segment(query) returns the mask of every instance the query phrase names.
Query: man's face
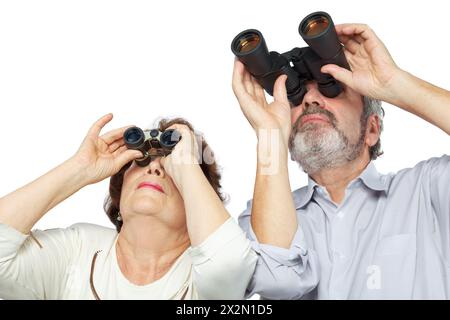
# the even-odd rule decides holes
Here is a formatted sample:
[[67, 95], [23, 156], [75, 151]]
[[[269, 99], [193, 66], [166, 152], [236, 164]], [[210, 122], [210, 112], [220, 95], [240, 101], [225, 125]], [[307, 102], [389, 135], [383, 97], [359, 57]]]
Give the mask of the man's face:
[[293, 160], [297, 161], [308, 174], [314, 174], [322, 169], [340, 166], [357, 158], [362, 152], [364, 145], [365, 129], [361, 125], [361, 116], [363, 109], [363, 100], [361, 95], [349, 88], [344, 86], [343, 92], [335, 98], [327, 98], [319, 92], [316, 82], [308, 82], [307, 87], [307, 92], [301, 104], [291, 109], [291, 115], [292, 129], [289, 146]]

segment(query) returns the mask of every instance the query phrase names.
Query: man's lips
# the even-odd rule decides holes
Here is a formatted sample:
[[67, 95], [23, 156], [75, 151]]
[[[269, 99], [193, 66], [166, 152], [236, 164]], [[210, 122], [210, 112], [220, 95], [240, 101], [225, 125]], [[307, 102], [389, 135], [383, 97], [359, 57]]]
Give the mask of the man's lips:
[[320, 121], [329, 123], [330, 122], [328, 118], [325, 116], [324, 116], [317, 114], [309, 114], [311, 115], [306, 115], [302, 117], [301, 122], [302, 125], [306, 123], [306, 122], [313, 121]]
[[153, 189], [162, 193], [164, 193], [164, 192], [163, 188], [159, 185], [154, 183], [148, 182], [143, 182], [138, 185], [138, 189], [143, 188], [148, 188]]

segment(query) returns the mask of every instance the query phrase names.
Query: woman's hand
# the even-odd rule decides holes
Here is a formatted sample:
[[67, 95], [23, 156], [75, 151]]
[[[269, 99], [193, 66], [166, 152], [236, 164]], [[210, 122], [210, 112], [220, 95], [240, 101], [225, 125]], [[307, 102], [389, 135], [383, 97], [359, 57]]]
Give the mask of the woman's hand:
[[273, 93], [274, 101], [270, 104], [266, 101], [264, 90], [245, 68], [240, 61], [236, 60], [234, 65], [232, 85], [234, 93], [238, 100], [242, 111], [247, 119], [250, 123], [259, 138], [261, 134], [268, 134], [263, 131], [275, 130], [279, 130], [283, 141], [287, 150], [287, 145], [291, 129], [290, 106], [287, 96], [285, 84], [287, 76], [283, 75], [278, 78], [275, 83]]
[[75, 155], [60, 165], [26, 185], [0, 199], [0, 222], [8, 225], [25, 234], [29, 232], [35, 223], [48, 211], [85, 186], [102, 180], [116, 173], [128, 162], [142, 156], [141, 151], [127, 150], [122, 137], [126, 127], [114, 130], [99, 137], [101, 129], [113, 118], [112, 114], [107, 114], [94, 123]]
[[122, 135], [129, 126], [116, 129], [99, 136], [101, 131], [106, 124], [112, 120], [113, 116], [111, 113], [102, 117], [94, 123], [88, 132], [79, 149], [72, 159], [80, 166], [86, 180], [86, 184], [90, 184], [98, 182], [116, 173], [128, 162], [138, 158], [142, 157], [142, 153], [139, 151], [127, 149]]
[[167, 129], [176, 129], [181, 135], [181, 139], [177, 144], [169, 155], [160, 160], [166, 174], [171, 177], [183, 199], [186, 216], [187, 227], [191, 244], [194, 247], [199, 245], [230, 217], [223, 204], [203, 172], [199, 164], [203, 161], [207, 163], [212, 163], [213, 159], [202, 156], [202, 138], [196, 135], [186, 125], [178, 124], [174, 124]]
[[344, 44], [345, 50], [345, 55], [350, 65], [352, 71], [340, 67], [336, 65], [327, 65], [322, 67], [322, 72], [331, 74], [334, 78], [348, 86], [362, 95], [389, 102], [391, 98], [390, 95], [392, 84], [401, 73], [401, 69], [397, 67], [386, 47], [369, 26], [362, 24], [341, 24], [336, 26], [336, 31], [340, 41]]
[[161, 162], [166, 172], [172, 179], [179, 190], [182, 191], [182, 181], [183, 175], [187, 170], [198, 169], [200, 161], [202, 161], [199, 151], [200, 150], [201, 141], [197, 141], [195, 134], [185, 125], [179, 124], [175, 124], [166, 129], [174, 129], [181, 135], [181, 139], [175, 146], [170, 155], [161, 159]]

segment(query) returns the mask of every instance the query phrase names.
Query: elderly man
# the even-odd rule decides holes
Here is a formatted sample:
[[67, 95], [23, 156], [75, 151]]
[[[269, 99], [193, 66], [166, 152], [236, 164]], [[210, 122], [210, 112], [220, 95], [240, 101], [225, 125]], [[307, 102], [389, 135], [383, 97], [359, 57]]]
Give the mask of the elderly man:
[[[336, 29], [352, 71], [333, 65], [323, 66], [321, 72], [330, 74], [344, 85], [343, 93], [334, 98], [327, 98], [320, 93], [315, 82], [308, 83], [306, 95], [300, 105], [290, 107], [285, 88], [286, 76], [279, 76], [274, 87], [274, 102], [267, 103], [263, 90], [239, 61], [234, 62], [233, 89], [243, 112], [258, 135], [258, 158], [254, 197], [239, 219], [259, 257], [257, 267], [247, 294], [259, 293], [264, 299], [448, 299], [450, 294], [450, 156], [444, 156], [423, 161], [412, 168], [402, 170], [395, 174], [385, 175], [378, 173], [372, 161], [380, 154], [380, 137], [383, 115], [381, 100], [415, 114], [450, 134], [450, 92], [434, 86], [400, 69], [394, 62], [384, 45], [367, 25], [355, 24], [336, 25]], [[287, 166], [288, 148], [292, 157], [308, 175], [308, 185], [291, 193]], [[278, 162], [277, 171], [267, 171], [267, 145], [262, 142], [268, 133], [277, 135], [279, 144], [269, 144], [273, 162]]]

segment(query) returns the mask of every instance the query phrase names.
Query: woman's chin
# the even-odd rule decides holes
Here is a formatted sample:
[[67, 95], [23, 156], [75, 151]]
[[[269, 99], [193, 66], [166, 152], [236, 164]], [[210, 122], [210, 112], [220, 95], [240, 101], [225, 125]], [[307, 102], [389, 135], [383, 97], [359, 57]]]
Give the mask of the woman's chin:
[[159, 201], [157, 201], [150, 199], [145, 199], [147, 200], [142, 200], [134, 204], [133, 205], [133, 211], [136, 213], [149, 216], [156, 215], [161, 212], [162, 212], [163, 208], [163, 204]]

